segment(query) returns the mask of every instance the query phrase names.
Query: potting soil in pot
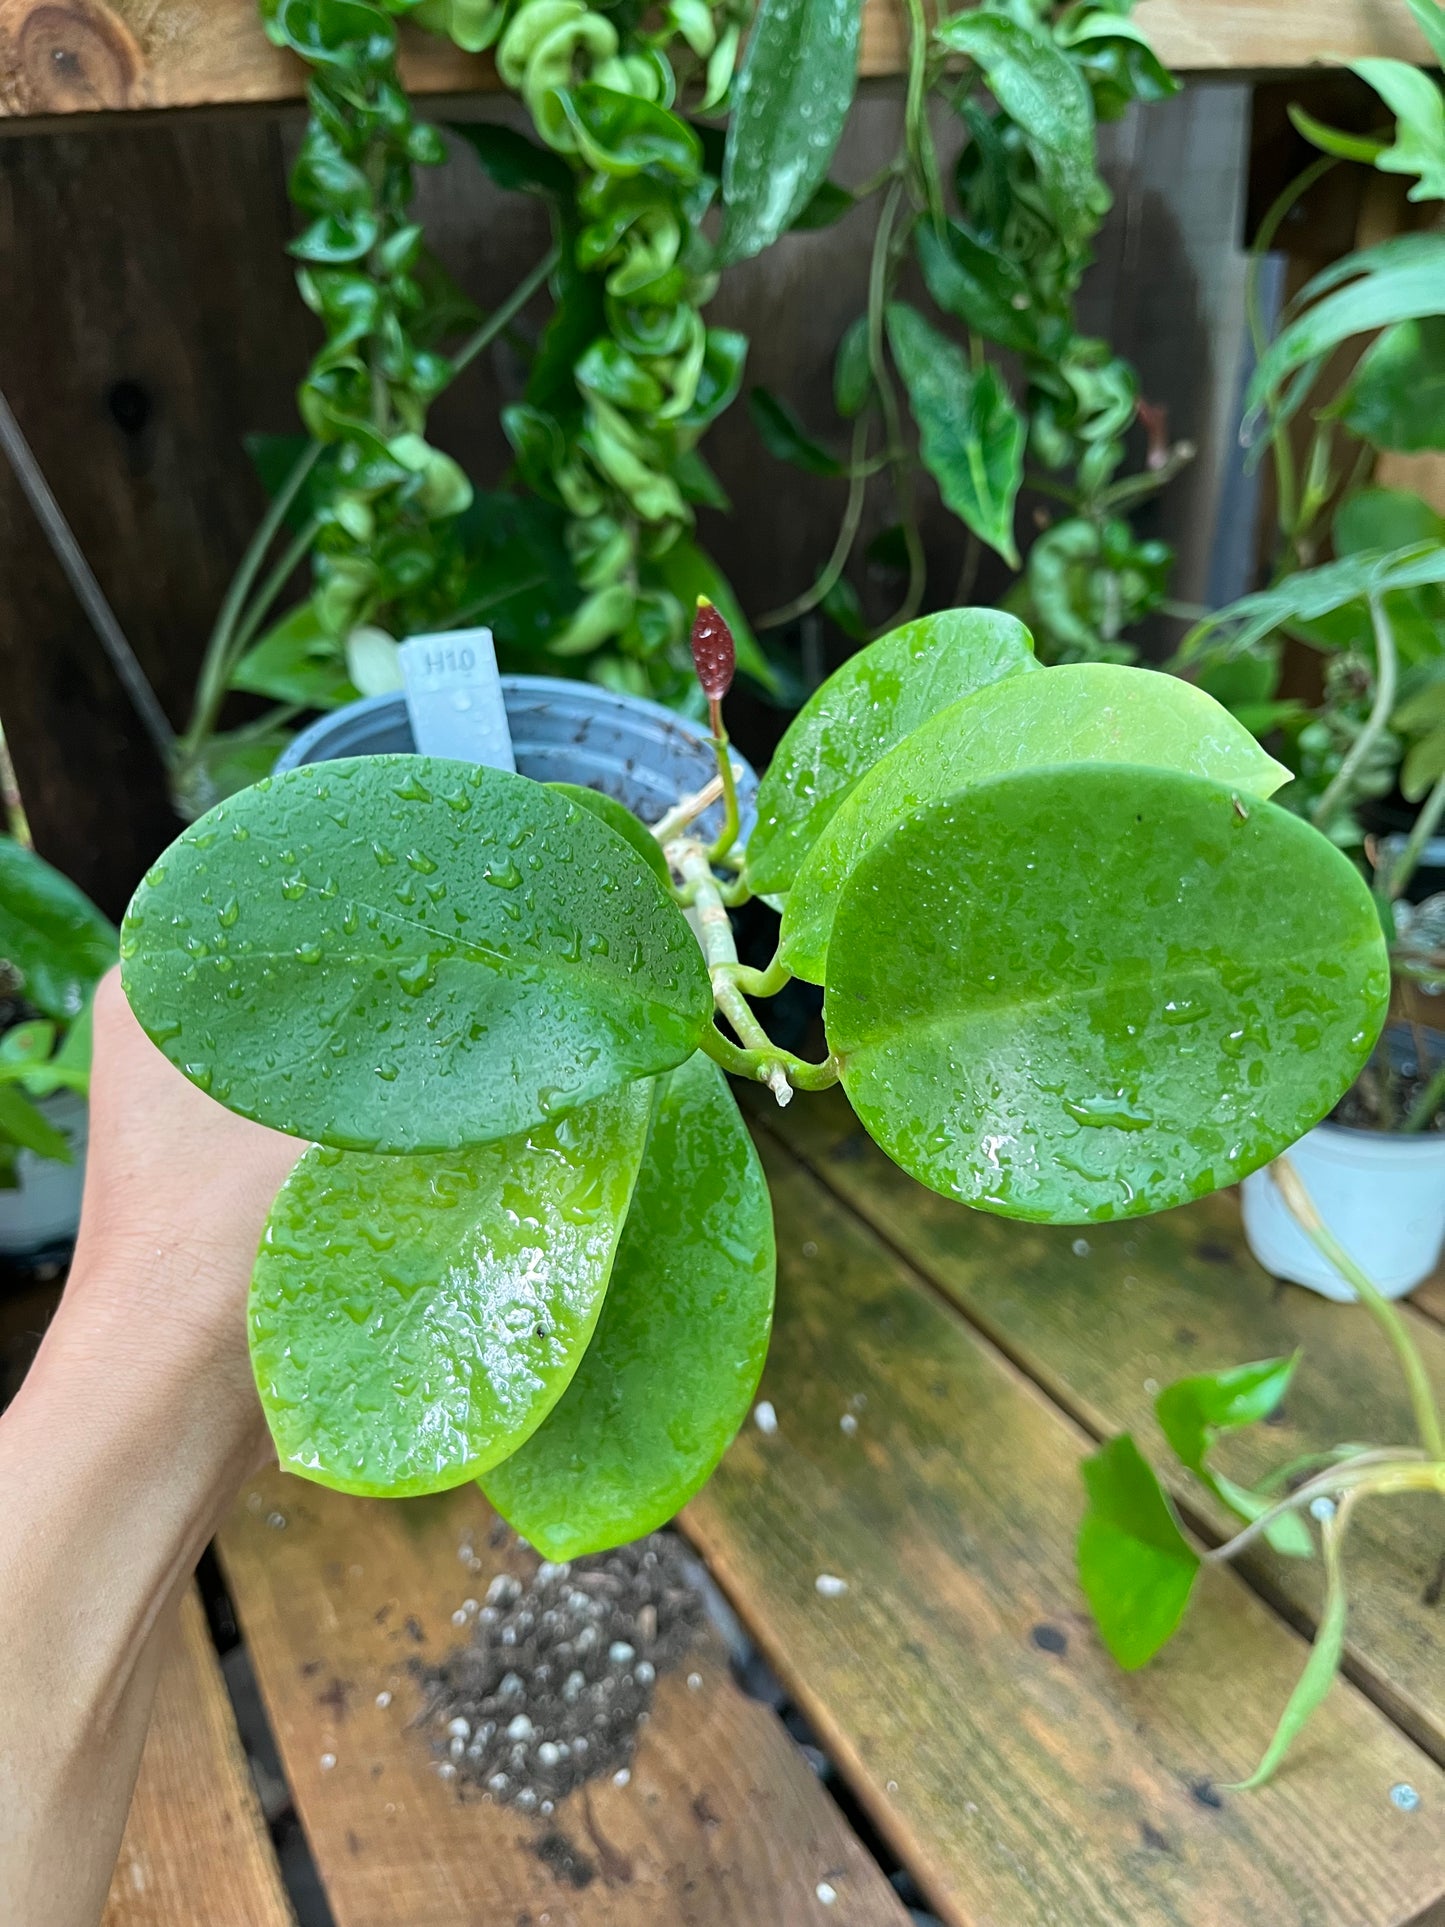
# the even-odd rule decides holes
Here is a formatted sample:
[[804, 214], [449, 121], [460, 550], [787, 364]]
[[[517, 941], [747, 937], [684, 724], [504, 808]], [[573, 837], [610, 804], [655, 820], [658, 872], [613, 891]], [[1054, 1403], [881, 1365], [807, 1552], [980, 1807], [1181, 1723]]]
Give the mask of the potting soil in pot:
[[617, 1550], [564, 1564], [543, 1563], [529, 1586], [506, 1573], [493, 1580], [476, 1620], [473, 1641], [433, 1668], [412, 1664], [427, 1696], [422, 1719], [435, 1736], [436, 1749], [460, 1781], [480, 1788], [501, 1803], [544, 1814], [583, 1781], [627, 1769], [651, 1706], [656, 1677], [678, 1664], [696, 1637], [705, 1616], [704, 1600], [688, 1581], [685, 1549], [675, 1534], [660, 1532]]

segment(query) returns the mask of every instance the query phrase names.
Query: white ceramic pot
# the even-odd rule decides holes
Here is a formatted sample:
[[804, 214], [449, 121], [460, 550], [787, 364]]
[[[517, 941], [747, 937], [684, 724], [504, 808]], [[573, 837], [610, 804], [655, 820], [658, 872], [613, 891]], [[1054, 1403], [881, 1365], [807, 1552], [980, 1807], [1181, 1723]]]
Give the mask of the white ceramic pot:
[[[1388, 1298], [1399, 1298], [1423, 1281], [1437, 1265], [1445, 1239], [1445, 1133], [1404, 1135], [1365, 1132], [1323, 1123], [1308, 1133], [1288, 1153], [1323, 1220], [1349, 1254]], [[1244, 1231], [1253, 1254], [1268, 1271], [1339, 1301], [1352, 1301], [1354, 1293], [1335, 1268], [1323, 1259], [1289, 1212], [1267, 1168], [1247, 1176], [1242, 1185]]]
[[0, 1252], [21, 1256], [74, 1240], [79, 1223], [87, 1141], [88, 1112], [84, 1100], [73, 1092], [59, 1091], [36, 1101], [37, 1107], [70, 1142], [75, 1158], [69, 1165], [41, 1157], [24, 1148], [16, 1154], [17, 1188], [0, 1189]]

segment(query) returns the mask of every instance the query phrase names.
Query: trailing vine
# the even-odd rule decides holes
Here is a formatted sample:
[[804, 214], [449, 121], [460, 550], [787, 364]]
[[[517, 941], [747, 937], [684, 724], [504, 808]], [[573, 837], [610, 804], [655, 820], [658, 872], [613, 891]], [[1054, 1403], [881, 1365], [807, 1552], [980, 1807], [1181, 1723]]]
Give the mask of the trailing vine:
[[[835, 363], [835, 405], [853, 427], [848, 458], [840, 463], [810, 440], [774, 398], [755, 391], [754, 416], [774, 454], [847, 479], [848, 493], [837, 545], [810, 588], [764, 621], [781, 624], [821, 604], [854, 634], [868, 629], [845, 571], [856, 547], [867, 487], [881, 471], [892, 491], [897, 520], [880, 545], [907, 573], [902, 601], [881, 626], [916, 615], [927, 593], [914, 457], [902, 428], [905, 399], [918, 432], [918, 457], [969, 534], [954, 600], [968, 601], [984, 545], [1024, 573], [1004, 605], [1029, 621], [1047, 660], [1132, 660], [1127, 630], [1164, 598], [1172, 556], [1165, 544], [1136, 537], [1126, 511], [1167, 482], [1193, 454], [1187, 443], [1169, 445], [1161, 416], [1141, 402], [1134, 370], [1104, 342], [1079, 332], [1074, 302], [1110, 197], [1096, 167], [1096, 125], [1178, 89], [1128, 15], [1132, 0], [1016, 0], [946, 16], [930, 33], [920, 0], [910, 0], [908, 73], [902, 141], [892, 161], [861, 193], [879, 197], [866, 311], [841, 336]], [[1059, 507], [1021, 564], [1015, 533], [1017, 497], [1026, 483]], [[946, 179], [935, 142], [930, 107], [944, 109], [964, 136], [958, 160]], [[1150, 431], [1146, 467], [1123, 477], [1127, 435], [1137, 419]], [[936, 312], [932, 318], [899, 293], [905, 273], [916, 266]], [[1020, 402], [999, 366], [1004, 355], [1022, 372]]]

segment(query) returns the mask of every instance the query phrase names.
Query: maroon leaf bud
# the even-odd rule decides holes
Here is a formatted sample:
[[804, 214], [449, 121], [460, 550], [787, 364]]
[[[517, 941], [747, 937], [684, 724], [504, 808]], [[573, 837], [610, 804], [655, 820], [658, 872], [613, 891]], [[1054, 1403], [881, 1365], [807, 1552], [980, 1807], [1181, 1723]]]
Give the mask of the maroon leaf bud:
[[729, 692], [735, 672], [735, 644], [728, 625], [715, 605], [705, 597], [699, 596], [691, 636], [691, 651], [699, 683], [710, 702], [719, 702]]

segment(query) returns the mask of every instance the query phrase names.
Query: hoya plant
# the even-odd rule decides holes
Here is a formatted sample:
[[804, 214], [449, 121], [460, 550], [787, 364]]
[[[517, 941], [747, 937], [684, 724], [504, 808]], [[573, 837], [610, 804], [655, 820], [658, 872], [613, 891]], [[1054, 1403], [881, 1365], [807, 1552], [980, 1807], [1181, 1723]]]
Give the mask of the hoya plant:
[[[1389, 972], [1367, 886], [1327, 838], [1268, 799], [1286, 774], [1214, 699], [1182, 681], [1116, 664], [1038, 667], [1023, 624], [995, 611], [959, 610], [906, 625], [845, 663], [794, 720], [761, 786], [746, 842], [721, 713], [734, 655], [722, 617], [703, 605], [692, 636], [720, 767], [714, 784], [646, 828], [607, 798], [421, 754], [339, 760], [260, 780], [188, 827], [141, 884], [121, 932], [125, 989], [142, 1024], [176, 1066], [230, 1109], [311, 1142], [273, 1208], [255, 1265], [248, 1317], [256, 1381], [284, 1468], [345, 1492], [408, 1496], [479, 1480], [500, 1512], [547, 1556], [562, 1559], [643, 1533], [671, 1515], [708, 1475], [750, 1406], [769, 1337], [775, 1253], [768, 1190], [725, 1074], [766, 1084], [780, 1101], [839, 1082], [882, 1151], [925, 1184], [968, 1205], [1037, 1222], [1086, 1222], [1146, 1214], [1215, 1189], [1273, 1157], [1328, 1111], [1366, 1058], [1385, 1014]], [[794, 974], [824, 986], [826, 1055], [810, 1062], [774, 1044], [758, 1008]], [[728, 911], [756, 893], [783, 904], [778, 957], [763, 971], [739, 964]], [[719, 833], [704, 840], [697, 820], [721, 798]]]

